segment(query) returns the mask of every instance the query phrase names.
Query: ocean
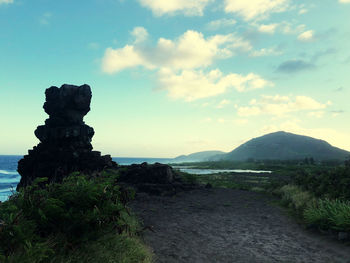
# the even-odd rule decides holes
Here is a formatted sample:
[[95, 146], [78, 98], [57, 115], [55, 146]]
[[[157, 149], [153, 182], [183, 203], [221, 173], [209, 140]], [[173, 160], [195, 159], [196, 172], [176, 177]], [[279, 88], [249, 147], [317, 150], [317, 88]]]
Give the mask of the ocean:
[[[20, 176], [17, 172], [17, 166], [18, 162], [23, 156], [4, 155], [0, 155], [0, 201], [6, 201], [11, 194], [15, 191], [16, 187], [20, 180]], [[130, 158], [118, 157], [114, 157], [111, 159], [121, 165], [139, 164], [144, 162], [151, 163], [159, 162], [160, 163], [167, 163], [171, 162], [171, 159], [161, 158]]]

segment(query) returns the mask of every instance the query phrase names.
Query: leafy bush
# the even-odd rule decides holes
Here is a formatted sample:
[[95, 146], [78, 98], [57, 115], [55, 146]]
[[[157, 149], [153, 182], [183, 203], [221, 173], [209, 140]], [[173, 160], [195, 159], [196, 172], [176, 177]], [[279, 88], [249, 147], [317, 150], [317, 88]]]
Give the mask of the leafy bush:
[[89, 244], [96, 243], [105, 233], [115, 233], [115, 237], [124, 234], [132, 237], [139, 227], [137, 221], [130, 213], [125, 203], [132, 197], [133, 193], [117, 185], [117, 174], [104, 172], [100, 177], [91, 177], [75, 174], [64, 179], [62, 183], [46, 184], [46, 178], [37, 179], [32, 186], [27, 187], [10, 197], [9, 201], [0, 204], [0, 248], [1, 262], [62, 262], [60, 261], [52, 261], [55, 257], [64, 254], [69, 254], [73, 251], [77, 251]]
[[316, 168], [309, 170], [304, 169], [297, 172], [294, 178], [294, 182], [309, 191], [313, 193], [318, 197], [322, 198], [337, 199], [350, 200], [350, 167], [346, 166], [340, 166], [328, 168], [322, 167]]
[[304, 217], [307, 223], [312, 225], [316, 225], [323, 229], [332, 229], [340, 231], [350, 231], [350, 201], [333, 200], [325, 199], [323, 200], [319, 200], [316, 205], [311, 206], [307, 208], [304, 212]]

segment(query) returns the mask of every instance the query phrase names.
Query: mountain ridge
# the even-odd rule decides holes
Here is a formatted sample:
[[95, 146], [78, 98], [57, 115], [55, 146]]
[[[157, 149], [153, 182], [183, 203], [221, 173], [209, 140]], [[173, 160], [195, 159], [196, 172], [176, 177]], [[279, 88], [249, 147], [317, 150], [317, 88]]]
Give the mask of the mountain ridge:
[[[218, 151], [207, 151], [195, 153], [188, 155], [184, 155], [173, 158], [178, 162], [184, 160], [184, 162], [194, 161], [218, 161], [222, 160], [235, 161], [245, 161], [249, 159], [260, 160], [300, 160], [306, 158], [312, 158], [319, 161], [330, 160], [344, 160], [350, 157], [350, 152], [333, 146], [324, 140], [314, 138], [309, 136], [301, 135], [283, 131], [279, 131], [260, 136], [252, 139], [242, 144], [230, 152], [226, 153]], [[208, 153], [202, 155], [206, 158], [200, 158], [202, 153]]]
[[323, 140], [303, 135], [295, 134], [283, 131], [273, 132], [262, 136], [254, 138], [241, 145], [232, 151], [224, 155], [218, 156], [222, 160], [228, 160], [243, 161], [248, 159], [263, 160], [295, 160], [307, 158], [313, 158], [316, 160], [344, 160], [350, 156], [350, 152], [344, 150], [333, 146]]
[[176, 162], [192, 162], [205, 161], [209, 161], [212, 157], [223, 154], [227, 154], [226, 153], [221, 151], [217, 151], [213, 150], [214, 151], [205, 151], [197, 152], [187, 155], [181, 155], [174, 158], [172, 160]]

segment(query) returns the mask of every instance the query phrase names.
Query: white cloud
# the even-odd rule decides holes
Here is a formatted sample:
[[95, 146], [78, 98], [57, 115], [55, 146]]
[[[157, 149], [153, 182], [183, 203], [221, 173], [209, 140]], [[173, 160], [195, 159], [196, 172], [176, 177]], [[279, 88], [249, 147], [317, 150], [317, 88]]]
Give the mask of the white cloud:
[[281, 51], [274, 47], [272, 48], [263, 48], [259, 50], [255, 50], [250, 53], [250, 56], [253, 57], [269, 56], [272, 55], [281, 55], [282, 53]]
[[203, 16], [203, 11], [206, 6], [211, 0], [139, 0], [140, 4], [145, 7], [151, 9], [154, 15], [161, 16], [167, 14], [171, 14], [182, 13], [188, 16]]
[[246, 116], [244, 117], [251, 116], [256, 116], [261, 114], [262, 113], [262, 109], [261, 111], [260, 107], [254, 106], [249, 106], [247, 107], [239, 107], [238, 110], [238, 115], [241, 116]]
[[300, 14], [304, 14], [308, 12], [309, 11], [305, 8], [301, 9], [300, 9], [298, 13], [298, 14], [302, 15]]
[[153, 65], [149, 64], [142, 56], [133, 46], [127, 45], [120, 49], [115, 50], [111, 48], [107, 48], [104, 55], [102, 62], [102, 70], [106, 73], [111, 74], [122, 70], [128, 68], [139, 66], [143, 66], [147, 68], [153, 68]]
[[205, 38], [202, 33], [190, 30], [186, 32], [175, 40], [160, 38], [154, 47], [147, 46], [142, 43], [148, 36], [147, 31], [143, 28], [138, 27], [130, 33], [136, 38], [133, 44], [116, 49], [110, 48], [106, 49], [102, 62], [102, 69], [104, 73], [112, 74], [128, 68], [131, 68], [140, 66], [152, 70], [156, 70], [160, 88], [167, 90], [170, 97], [183, 99], [187, 101], [192, 101], [224, 93], [230, 88], [234, 88], [239, 92], [273, 86], [273, 84], [256, 74], [252, 73], [245, 75], [230, 73], [225, 75], [218, 69], [209, 71], [204, 69], [212, 65], [215, 60], [220, 59], [225, 59], [233, 56], [236, 51], [242, 51], [247, 52], [253, 48], [249, 42], [242, 39], [234, 34], [222, 35], [216, 35]]
[[255, 27], [256, 27], [259, 32], [266, 34], [273, 34], [276, 32], [280, 32], [284, 34], [300, 34], [304, 32], [306, 28], [306, 25], [302, 24], [297, 25], [293, 22], [283, 21], [279, 23], [265, 24], [260, 24], [255, 21], [250, 24]]
[[162, 88], [167, 90], [170, 97], [177, 99], [181, 98], [187, 101], [193, 101], [199, 99], [218, 95], [226, 92], [230, 88], [234, 88], [239, 92], [243, 92], [249, 90], [258, 89], [273, 85], [272, 83], [262, 78], [258, 75], [251, 73], [247, 75], [242, 75], [233, 73], [225, 75], [218, 69], [206, 73], [202, 71], [190, 70], [184, 70], [179, 74], [177, 74], [171, 70], [163, 68], [159, 72], [159, 83]]
[[131, 34], [135, 39], [134, 43], [136, 44], [144, 42], [148, 37], [148, 33], [146, 29], [143, 27], [135, 27], [131, 33]]
[[217, 35], [205, 39], [202, 33], [189, 30], [183, 34], [180, 38], [175, 41], [162, 38], [159, 39], [156, 49], [153, 53], [148, 53], [153, 57], [149, 57], [150, 60], [156, 60], [155, 63], [159, 65], [179, 69], [187, 68], [185, 69], [207, 66], [211, 64], [215, 58], [225, 58], [230, 57], [233, 55], [231, 50], [225, 46], [229, 43], [234, 43], [236, 40], [233, 34], [225, 35]]
[[207, 24], [207, 28], [213, 30], [219, 29], [219, 28], [232, 26], [236, 24], [237, 22], [236, 20], [232, 19], [222, 18], [224, 19], [214, 20], [212, 21]]
[[[231, 50], [236, 50], [237, 52], [244, 53], [251, 51], [253, 48], [252, 43], [251, 45], [250, 41], [246, 40], [241, 37], [236, 37], [236, 35], [233, 42], [226, 47]], [[232, 35], [233, 37], [233, 34]]]
[[339, 0], [340, 3], [350, 3], [350, 0]]
[[310, 30], [306, 31], [302, 33], [298, 36], [298, 40], [304, 42], [309, 42], [314, 40], [314, 32], [313, 30]]
[[9, 4], [15, 2], [12, 0], [0, 0], [0, 5], [3, 4]]
[[225, 0], [225, 12], [230, 13], [237, 13], [242, 16], [245, 20], [260, 19], [268, 17], [270, 13], [282, 12], [286, 10], [288, 6], [288, 0], [249, 0], [251, 1], [243, 0]]
[[229, 100], [225, 99], [223, 99], [217, 106], [216, 108], [222, 108], [227, 105], [231, 103]]
[[246, 119], [235, 119], [234, 122], [238, 125], [244, 125], [248, 123], [248, 120]]
[[279, 117], [291, 112], [306, 111], [318, 111], [324, 109], [332, 103], [328, 102], [324, 104], [316, 101], [312, 98], [305, 96], [297, 96], [293, 98], [286, 96], [274, 95], [276, 96], [264, 96], [259, 100], [254, 99], [250, 101], [250, 106], [238, 107], [238, 116], [256, 116], [264, 114], [269, 115], [277, 116]]
[[278, 25], [279, 24], [276, 23], [272, 24], [263, 24], [258, 27], [258, 31], [262, 32], [263, 33], [273, 34], [275, 31]]
[[318, 118], [322, 118], [324, 116], [325, 112], [323, 111], [312, 111], [314, 112], [309, 112], [308, 115], [309, 117]]
[[279, 26], [284, 34], [298, 34], [304, 31], [305, 31], [306, 26], [305, 24], [295, 25], [289, 22], [283, 21], [285, 22], [280, 23]]
[[212, 64], [215, 59], [221, 59], [228, 58], [234, 55], [234, 51], [250, 50], [252, 48], [249, 42], [242, 39], [234, 34], [222, 35], [216, 35], [206, 38], [200, 32], [189, 30], [175, 40], [171, 40], [163, 38], [159, 39], [155, 47], [146, 47], [138, 45], [140, 41], [140, 34], [142, 39], [148, 36], [147, 30], [139, 29], [133, 30], [132, 34], [139, 37], [133, 45], [127, 45], [122, 48], [115, 49], [109, 48], [105, 52], [102, 64], [103, 71], [107, 73], [114, 73], [130, 67], [143, 66], [150, 68], [156, 67], [160, 68], [183, 69], [190, 69], [202, 67], [206, 67]]

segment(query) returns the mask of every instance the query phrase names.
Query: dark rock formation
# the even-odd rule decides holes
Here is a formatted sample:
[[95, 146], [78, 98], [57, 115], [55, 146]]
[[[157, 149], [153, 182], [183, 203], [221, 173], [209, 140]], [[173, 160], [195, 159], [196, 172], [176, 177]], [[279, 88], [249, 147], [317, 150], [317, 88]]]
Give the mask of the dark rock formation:
[[146, 162], [141, 164], [133, 164], [127, 167], [127, 169], [120, 169], [120, 174], [119, 180], [127, 183], [136, 184], [143, 183], [166, 184], [173, 183], [176, 179], [172, 169], [170, 166], [164, 164], [156, 163], [153, 165], [147, 164]]
[[158, 195], [172, 195], [178, 192], [186, 190], [191, 190], [199, 187], [198, 185], [192, 184], [188, 184], [184, 183], [181, 179], [173, 170], [169, 165], [162, 164], [158, 163], [152, 164], [143, 163], [141, 164], [135, 164], [128, 166], [120, 166], [118, 170], [119, 174], [120, 174], [119, 181], [128, 185], [134, 187], [137, 192], [144, 192], [149, 194]]
[[94, 134], [94, 129], [84, 123], [83, 118], [90, 110], [90, 104], [92, 95], [90, 87], [87, 85], [77, 86], [64, 84], [60, 88], [53, 86], [45, 91], [46, 101], [43, 107], [45, 111], [49, 116], [44, 125], [38, 126], [35, 132], [36, 137], [40, 140], [39, 144], [31, 150], [18, 162], [18, 171], [21, 176], [21, 180], [17, 188], [30, 185], [35, 178], [40, 177], [48, 177], [50, 182], [61, 182], [63, 177], [75, 171], [90, 172], [99, 171], [106, 167], [111, 167], [115, 164], [109, 155], [103, 156], [97, 151], [92, 151], [91, 141]]

